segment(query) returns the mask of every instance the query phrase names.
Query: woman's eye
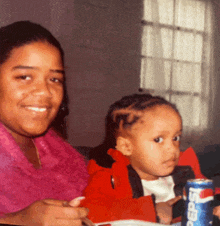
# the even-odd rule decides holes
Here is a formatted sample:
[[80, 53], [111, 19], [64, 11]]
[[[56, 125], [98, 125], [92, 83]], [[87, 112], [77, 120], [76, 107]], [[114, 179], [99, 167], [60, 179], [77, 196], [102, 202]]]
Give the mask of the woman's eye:
[[181, 136], [176, 136], [176, 138], [175, 136], [173, 140], [176, 141], [180, 141]]
[[55, 78], [51, 78], [51, 81], [55, 83], [59, 83], [63, 84], [63, 79]]
[[26, 80], [31, 80], [31, 76], [27, 75], [21, 75], [16, 77], [17, 79]]
[[159, 137], [153, 140], [157, 143], [161, 143], [163, 140], [163, 138], [161, 137]]

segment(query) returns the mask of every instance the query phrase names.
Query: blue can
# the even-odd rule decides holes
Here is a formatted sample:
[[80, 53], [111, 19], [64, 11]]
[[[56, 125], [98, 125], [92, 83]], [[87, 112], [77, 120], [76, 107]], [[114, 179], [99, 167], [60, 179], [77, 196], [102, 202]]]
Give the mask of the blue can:
[[188, 180], [183, 191], [183, 198], [185, 201], [185, 208], [184, 213], [182, 219], [182, 226], [208, 226], [212, 225], [213, 217], [213, 211], [214, 189], [214, 185], [213, 180], [207, 179], [191, 179], [189, 180]]

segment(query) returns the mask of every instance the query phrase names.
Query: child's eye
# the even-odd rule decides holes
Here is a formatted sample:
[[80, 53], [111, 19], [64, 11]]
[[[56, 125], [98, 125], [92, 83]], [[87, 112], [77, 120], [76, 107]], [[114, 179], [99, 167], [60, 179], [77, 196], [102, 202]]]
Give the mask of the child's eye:
[[172, 139], [175, 141], [180, 141], [181, 136], [177, 136]]
[[159, 137], [153, 140], [157, 143], [161, 143], [163, 140], [163, 138], [161, 137]]

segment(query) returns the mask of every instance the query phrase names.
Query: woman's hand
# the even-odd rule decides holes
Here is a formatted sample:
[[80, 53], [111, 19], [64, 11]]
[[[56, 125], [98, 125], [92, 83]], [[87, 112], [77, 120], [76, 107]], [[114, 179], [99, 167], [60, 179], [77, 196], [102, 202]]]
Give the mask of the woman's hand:
[[48, 225], [57, 226], [66, 226], [70, 225], [71, 226], [75, 226], [82, 225], [82, 219], [86, 217], [88, 213], [88, 209], [82, 207], [78, 207], [80, 203], [79, 201], [74, 202], [74, 200], [70, 202], [74, 204], [66, 206], [66, 201], [57, 200], [51, 199], [44, 199], [46, 200], [37, 201], [32, 204], [26, 208], [18, 212], [7, 214], [6, 217], [0, 219], [0, 223], [12, 224], [21, 225], [43, 225], [50, 226]]
[[170, 224], [172, 220], [172, 205], [174, 204], [182, 198], [181, 196], [178, 196], [174, 198], [169, 200], [166, 202], [157, 203], [156, 206], [156, 210], [158, 218], [159, 216], [160, 222], [160, 223], [165, 224]]

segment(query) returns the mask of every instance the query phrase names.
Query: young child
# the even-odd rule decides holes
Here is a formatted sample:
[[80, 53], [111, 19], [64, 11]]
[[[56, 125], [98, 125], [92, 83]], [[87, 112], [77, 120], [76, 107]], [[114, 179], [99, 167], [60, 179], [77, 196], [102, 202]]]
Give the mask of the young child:
[[182, 132], [182, 119], [176, 107], [161, 97], [147, 94], [134, 94], [123, 98], [111, 105], [106, 118], [106, 134], [104, 142], [92, 153], [91, 160], [88, 167], [90, 175], [90, 179], [89, 184], [84, 193], [85, 199], [82, 203], [82, 205], [89, 208], [89, 218], [95, 223], [115, 220], [128, 219], [142, 220], [167, 224], [171, 223], [172, 219], [181, 215], [183, 204], [181, 198], [183, 187], [188, 179], [197, 178], [205, 178], [201, 173], [198, 160], [192, 148], [187, 149], [185, 152], [180, 153], [180, 140]]

